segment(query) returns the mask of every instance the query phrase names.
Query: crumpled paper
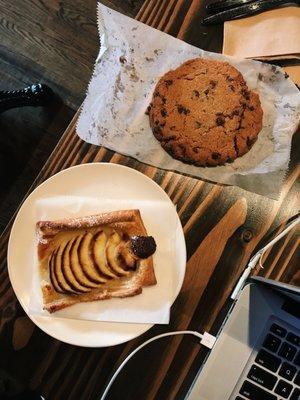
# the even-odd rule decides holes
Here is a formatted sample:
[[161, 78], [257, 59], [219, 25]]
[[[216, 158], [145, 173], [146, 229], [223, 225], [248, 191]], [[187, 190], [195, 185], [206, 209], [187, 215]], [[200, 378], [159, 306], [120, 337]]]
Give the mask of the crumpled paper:
[[[226, 184], [237, 185], [244, 189], [273, 198], [278, 198], [289, 160], [292, 136], [299, 122], [300, 116], [300, 93], [291, 80], [286, 76], [281, 68], [255, 61], [239, 59], [204, 51], [116, 12], [98, 3], [98, 24], [101, 46], [87, 94], [77, 126], [77, 134], [84, 140], [90, 143], [103, 146], [151, 165], [161, 168], [176, 171], [207, 180]], [[185, 164], [174, 159], [165, 152], [153, 135], [145, 111], [150, 102], [155, 85], [161, 76], [169, 70], [177, 67], [187, 59], [201, 57], [228, 61], [242, 73], [250, 89], [258, 91], [264, 112], [263, 127], [256, 142], [247, 154], [224, 166], [202, 168]]]
[[39, 275], [37, 255], [34, 246], [32, 257], [34, 264], [32, 280], [32, 287], [30, 292], [29, 315], [41, 315], [53, 318], [67, 318], [98, 321], [163, 324], [169, 324], [170, 307], [178, 289], [178, 280], [181, 273], [177, 267], [175, 253], [176, 234], [179, 223], [171, 204], [165, 201], [147, 201], [122, 199], [118, 200], [73, 196], [57, 196], [36, 200], [36, 220], [52, 220], [90, 215], [99, 213], [124, 209], [139, 209], [148, 233], [154, 236], [157, 244], [157, 249], [153, 257], [155, 273], [157, 280], [157, 284], [153, 286], [144, 288], [142, 293], [136, 296], [122, 299], [113, 299], [77, 304], [51, 314], [44, 310], [41, 289], [41, 279]]

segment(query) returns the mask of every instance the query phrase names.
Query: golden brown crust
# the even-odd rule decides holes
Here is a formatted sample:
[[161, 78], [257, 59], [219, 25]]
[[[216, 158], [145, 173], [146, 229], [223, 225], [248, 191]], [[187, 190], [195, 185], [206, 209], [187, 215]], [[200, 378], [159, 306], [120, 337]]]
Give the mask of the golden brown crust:
[[176, 69], [168, 72], [158, 81], [154, 91], [152, 101], [148, 108], [149, 120], [154, 135], [164, 149], [174, 158], [186, 163], [190, 163], [199, 166], [215, 166], [230, 162], [241, 156], [250, 150], [262, 127], [263, 111], [257, 94], [249, 90], [241, 73], [227, 62], [197, 58], [184, 63]]
[[143, 223], [139, 210], [124, 210], [113, 212], [100, 214], [86, 217], [65, 219], [54, 221], [41, 221], [37, 222], [36, 227], [38, 246], [38, 255], [40, 272], [42, 283], [42, 289], [44, 304], [44, 308], [51, 313], [70, 306], [77, 303], [102, 300], [114, 297], [119, 298], [134, 296], [142, 292], [143, 286], [156, 285], [156, 280], [153, 265], [153, 260], [152, 256], [146, 259], [140, 259], [138, 267], [135, 271], [118, 279], [109, 281], [92, 290], [87, 293], [73, 294], [58, 293], [52, 285], [49, 275], [49, 258], [58, 242], [59, 235], [71, 235], [78, 232], [88, 232], [91, 230], [106, 227], [125, 233], [129, 236], [140, 235], [147, 236], [147, 232]]

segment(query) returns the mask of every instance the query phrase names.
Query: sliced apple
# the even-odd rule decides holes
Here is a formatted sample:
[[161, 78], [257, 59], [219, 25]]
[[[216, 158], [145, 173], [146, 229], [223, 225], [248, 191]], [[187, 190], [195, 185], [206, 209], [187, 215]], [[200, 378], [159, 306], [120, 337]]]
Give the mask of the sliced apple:
[[119, 258], [119, 253], [117, 250], [118, 245], [121, 243], [121, 238], [116, 231], [110, 235], [110, 236], [107, 242], [106, 251], [106, 255], [108, 264], [113, 270], [113, 271], [122, 276], [130, 274], [129, 273], [129, 271], [124, 270], [123, 265]]
[[55, 291], [59, 293], [64, 293], [63, 289], [60, 287], [56, 279], [54, 272], [54, 264], [56, 256], [56, 252], [52, 252], [52, 253], [49, 259], [49, 274], [51, 283]]
[[90, 255], [91, 244], [93, 240], [93, 235], [90, 233], [86, 233], [81, 241], [78, 249], [79, 259], [81, 265], [84, 272], [88, 277], [91, 280], [96, 283], [103, 283], [107, 282], [107, 279], [101, 275], [100, 274], [91, 256]]
[[98, 288], [99, 284], [100, 283], [95, 283], [94, 281], [90, 280], [88, 276], [84, 273], [82, 266], [80, 263], [78, 255], [78, 249], [80, 245], [80, 244], [84, 237], [84, 235], [81, 235], [76, 238], [70, 250], [70, 268], [78, 283], [82, 286], [88, 289]]
[[106, 251], [107, 239], [106, 235], [103, 231], [99, 231], [94, 237], [93, 255], [94, 257], [95, 263], [101, 273], [111, 278], [116, 278], [117, 276], [110, 268], [107, 263], [106, 255]]
[[53, 262], [53, 267], [54, 275], [59, 286], [65, 294], [66, 293], [73, 294], [77, 294], [77, 292], [71, 288], [71, 287], [67, 282], [62, 272], [62, 262], [68, 243], [69, 242], [63, 242], [59, 247], [56, 253], [55, 258]]
[[127, 269], [135, 269], [136, 267], [137, 260], [135, 256], [133, 254], [131, 250], [131, 242], [129, 241], [125, 242], [121, 242], [118, 247], [117, 250], [117, 251], [120, 255], [120, 257], [124, 260], [125, 266], [126, 264]]
[[70, 240], [67, 244], [63, 253], [62, 262], [62, 267], [61, 265], [63, 275], [65, 280], [72, 289], [79, 293], [85, 293], [90, 291], [91, 289], [85, 287], [80, 284], [77, 280], [71, 269], [70, 264], [70, 254], [77, 238], [75, 237]]

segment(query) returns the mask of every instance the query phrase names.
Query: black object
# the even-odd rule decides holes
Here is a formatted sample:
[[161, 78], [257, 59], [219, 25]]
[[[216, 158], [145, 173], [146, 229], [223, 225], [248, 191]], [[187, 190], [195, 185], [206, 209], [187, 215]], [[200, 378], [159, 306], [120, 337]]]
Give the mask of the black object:
[[275, 352], [278, 350], [281, 343], [281, 340], [273, 335], [272, 334], [268, 334], [263, 344], [263, 347], [270, 351]]
[[277, 377], [261, 368], [255, 365], [253, 365], [250, 370], [247, 376], [252, 381], [257, 383], [266, 388], [272, 390], [274, 387], [277, 381]]
[[[206, 17], [200, 22], [205, 25], [221, 23], [225, 21], [230, 20], [236, 19], [249, 16], [257, 13], [280, 7], [284, 6], [293, 5], [300, 5], [300, 0], [259, 0], [239, 6], [234, 6], [234, 8], [227, 9], [216, 14]], [[220, 4], [218, 6], [214, 6], [220, 8]], [[234, 4], [238, 4], [235, 1]], [[243, 2], [240, 3], [243, 4]]]
[[288, 360], [288, 361], [292, 361], [296, 353], [296, 348], [293, 346], [285, 342], [286, 343], [283, 343], [280, 349], [278, 354], [282, 357]]
[[270, 330], [272, 332], [278, 336], [283, 337], [285, 337], [287, 333], [287, 330], [284, 328], [274, 323], [271, 327]]
[[0, 113], [12, 108], [27, 106], [43, 106], [47, 104], [54, 96], [53, 91], [47, 85], [43, 84], [34, 84], [20, 90], [10, 91], [0, 91]]
[[292, 344], [298, 346], [300, 346], [300, 337], [296, 335], [295, 334], [290, 332], [287, 336], [286, 340]]
[[260, 365], [271, 371], [276, 372], [278, 369], [281, 362], [280, 358], [279, 358], [268, 352], [264, 350], [260, 350], [256, 357], [255, 362]]
[[275, 393], [278, 394], [284, 398], [288, 398], [293, 388], [291, 384], [288, 383], [283, 380], [280, 380], [277, 385], [275, 389]]
[[300, 389], [296, 388], [294, 389], [296, 390], [294, 390], [290, 399], [291, 400], [299, 400], [300, 396]]
[[297, 368], [294, 366], [286, 362], [284, 362], [281, 367], [279, 371], [279, 375], [288, 380], [291, 381], [295, 375], [296, 371], [297, 373]]
[[[300, 386], [300, 370], [295, 366], [300, 364], [300, 349], [297, 354], [297, 348], [300, 344], [300, 337], [292, 332], [288, 332], [287, 329], [273, 322], [262, 344], [263, 349], [260, 349], [255, 359], [255, 364], [252, 365], [247, 375], [247, 379], [243, 383], [239, 392], [243, 399], [256, 400], [278, 400], [277, 394], [281, 399], [300, 400], [300, 389], [294, 385]], [[281, 379], [274, 375], [277, 371], [280, 377], [285, 379]], [[274, 394], [266, 391], [265, 389], [273, 392]]]
[[232, 8], [248, 4], [258, 0], [220, 0], [206, 5], [206, 9], [208, 13], [216, 13]]
[[295, 384], [299, 386], [300, 386], [300, 370], [299, 370], [297, 375], [294, 381]]
[[299, 367], [300, 367], [300, 350], [299, 350], [297, 355], [294, 361], [295, 364]]
[[245, 381], [242, 386], [239, 393], [243, 396], [250, 400], [277, 400], [276, 396], [253, 384], [248, 381]]

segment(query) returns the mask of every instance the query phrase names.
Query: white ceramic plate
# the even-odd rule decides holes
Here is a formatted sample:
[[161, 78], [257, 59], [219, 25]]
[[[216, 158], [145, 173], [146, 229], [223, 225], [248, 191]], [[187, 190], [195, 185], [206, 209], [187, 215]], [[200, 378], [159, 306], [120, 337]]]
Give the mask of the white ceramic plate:
[[[95, 197], [99, 196], [114, 199], [155, 200], [171, 201], [162, 188], [145, 175], [133, 169], [116, 164], [108, 163], [93, 163], [79, 165], [62, 171], [48, 179], [35, 189], [25, 201], [18, 212], [11, 231], [8, 247], [8, 271], [12, 286], [19, 301], [27, 314], [30, 299], [32, 255], [33, 238], [36, 220], [35, 213], [35, 200], [46, 197], [64, 195]], [[152, 324], [115, 323], [58, 318], [52, 315], [48, 317], [29, 315], [33, 322], [46, 333], [57, 339], [70, 344], [88, 347], [105, 347], [119, 344], [135, 338], [151, 328]], [[181, 288], [185, 273], [186, 259], [186, 250], [184, 236], [178, 215], [173, 209], [179, 222], [176, 232], [176, 262], [174, 266], [176, 272], [174, 285], [176, 289], [171, 302], [175, 300]]]

